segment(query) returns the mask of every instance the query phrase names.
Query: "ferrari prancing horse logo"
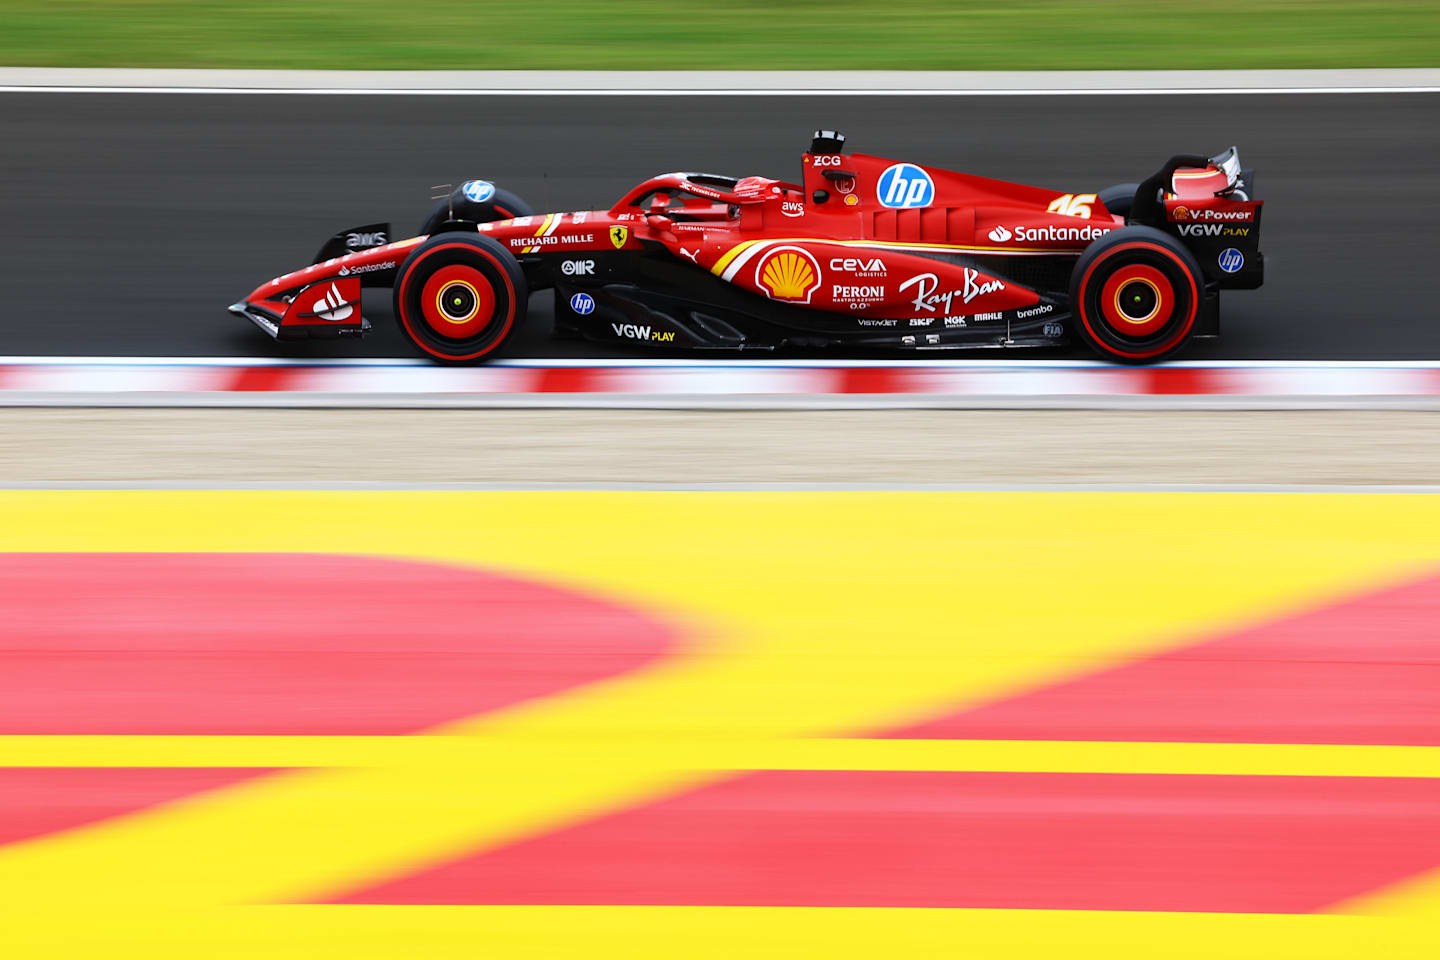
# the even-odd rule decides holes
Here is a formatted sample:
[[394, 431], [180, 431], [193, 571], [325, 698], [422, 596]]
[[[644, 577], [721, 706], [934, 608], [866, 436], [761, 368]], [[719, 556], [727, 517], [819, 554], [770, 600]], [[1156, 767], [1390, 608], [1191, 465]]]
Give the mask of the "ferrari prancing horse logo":
[[628, 238], [629, 230], [627, 226], [612, 226], [609, 233], [612, 244], [617, 249], [623, 248]]

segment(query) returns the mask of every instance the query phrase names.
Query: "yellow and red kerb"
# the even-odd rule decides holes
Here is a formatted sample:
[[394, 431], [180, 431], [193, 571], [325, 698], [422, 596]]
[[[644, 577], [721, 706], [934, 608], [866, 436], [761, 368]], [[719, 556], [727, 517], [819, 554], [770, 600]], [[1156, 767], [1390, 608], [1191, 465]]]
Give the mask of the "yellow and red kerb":
[[[141, 942], [150, 956], [191, 956], [243, 937], [285, 956], [338, 956], [359, 944], [434, 957], [473, 942], [573, 950], [579, 937], [658, 957], [691, 938], [764, 952], [793, 935], [856, 956], [880, 942], [963, 945], [981, 932], [1024, 956], [1052, 930], [1085, 957], [1156, 936], [1144, 918], [1158, 911], [1199, 950], [1341, 956], [1350, 937], [1414, 947], [1418, 925], [1300, 924], [1309, 910], [1412, 910], [1435, 899], [1422, 878], [1435, 867], [1435, 692], [1422, 624], [1434, 623], [1437, 508], [1420, 497], [921, 494], [172, 494], [3, 494], [1, 597], [14, 633], [0, 705], [8, 843], [0, 844], [0, 891], [21, 909], [9, 935], [52, 956]], [[873, 557], [892, 558], [887, 577], [949, 576], [950, 591], [875, 591]], [[1120, 597], [1103, 571], [1136, 554], [1170, 559], [1135, 571]], [[930, 921], [894, 906], [970, 907]], [[895, 525], [895, 509], [927, 517], [924, 525]]]

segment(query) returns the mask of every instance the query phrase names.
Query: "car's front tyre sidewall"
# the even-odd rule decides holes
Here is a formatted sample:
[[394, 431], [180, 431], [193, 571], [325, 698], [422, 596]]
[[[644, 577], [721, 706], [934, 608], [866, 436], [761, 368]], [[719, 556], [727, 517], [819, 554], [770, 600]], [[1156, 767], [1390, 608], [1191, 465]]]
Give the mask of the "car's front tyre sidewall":
[[395, 315], [404, 335], [426, 354], [445, 364], [477, 364], [500, 348], [523, 322], [528, 295], [524, 277], [513, 256], [492, 238], [469, 234], [451, 233], [434, 236], [417, 247], [401, 265], [394, 288]]

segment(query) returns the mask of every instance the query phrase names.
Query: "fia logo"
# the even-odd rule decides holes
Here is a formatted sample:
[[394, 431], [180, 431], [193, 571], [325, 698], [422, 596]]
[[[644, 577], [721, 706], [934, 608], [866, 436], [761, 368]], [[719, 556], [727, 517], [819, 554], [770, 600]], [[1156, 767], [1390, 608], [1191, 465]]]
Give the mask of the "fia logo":
[[877, 186], [877, 197], [882, 205], [891, 208], [911, 208], [928, 206], [933, 202], [935, 191], [933, 182], [928, 174], [918, 166], [908, 163], [897, 163], [887, 168], [880, 176]]

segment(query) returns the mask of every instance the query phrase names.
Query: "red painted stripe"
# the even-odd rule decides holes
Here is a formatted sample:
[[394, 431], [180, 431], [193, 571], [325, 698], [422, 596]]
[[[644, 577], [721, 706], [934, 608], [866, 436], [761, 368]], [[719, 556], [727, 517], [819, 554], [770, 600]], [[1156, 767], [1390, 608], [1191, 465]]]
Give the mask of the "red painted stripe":
[[577, 368], [544, 368], [528, 371], [533, 379], [528, 391], [542, 393], [548, 392], [571, 393], [605, 392], [604, 377], [605, 371], [599, 368]]
[[341, 903], [746, 905], [1294, 912], [1313, 911], [1440, 863], [1440, 780], [938, 773], [767, 772], [737, 779], [343, 896]]
[[222, 372], [217, 370], [217, 384], [213, 389], [229, 391], [252, 392], [290, 390], [295, 389], [303, 376], [308, 371], [304, 368], [271, 366], [236, 367], [227, 380], [218, 375]]
[[839, 369], [840, 381], [834, 392], [852, 394], [881, 394], [907, 392], [914, 386], [914, 377], [910, 376], [908, 371], [893, 368], [875, 367], [859, 367]]
[[0, 734], [402, 734], [632, 670], [675, 647], [675, 630], [643, 613], [573, 592], [477, 570], [373, 557], [276, 554], [0, 554]]
[[1307, 612], [1194, 644], [1156, 657], [1098, 671], [1074, 680], [991, 704], [963, 710], [890, 735], [909, 738], [1117, 740], [1440, 745], [1440, 647], [1435, 638], [1440, 619], [1440, 575], [1337, 602]]
[[173, 769], [89, 768], [43, 769], [0, 768], [0, 844], [5, 844], [114, 817], [264, 774], [264, 771], [215, 768], [199, 769]]
[[1199, 368], [1155, 368], [1147, 370], [1129, 371], [1128, 393], [1151, 395], [1185, 395], [1219, 393], [1223, 392], [1222, 384], [1210, 370]]

